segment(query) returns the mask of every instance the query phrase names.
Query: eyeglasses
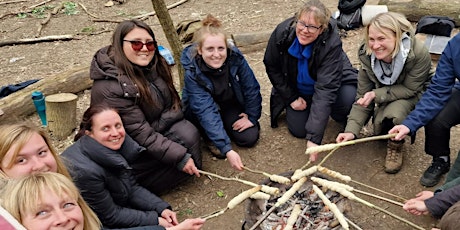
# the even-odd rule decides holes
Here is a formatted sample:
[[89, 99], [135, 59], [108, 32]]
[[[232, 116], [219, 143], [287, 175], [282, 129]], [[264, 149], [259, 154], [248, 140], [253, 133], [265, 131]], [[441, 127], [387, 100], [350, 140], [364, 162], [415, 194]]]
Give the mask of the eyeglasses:
[[303, 22], [301, 21], [297, 21], [296, 24], [298, 29], [302, 30], [306, 28], [308, 32], [312, 33], [316, 33], [322, 26], [322, 25], [319, 26], [307, 25]]
[[132, 43], [131, 44], [131, 46], [134, 51], [139, 51], [143, 48], [144, 44], [148, 50], [149, 51], [154, 51], [155, 49], [154, 41], [151, 41], [144, 43], [142, 41], [130, 40], [123, 40], [123, 41]]

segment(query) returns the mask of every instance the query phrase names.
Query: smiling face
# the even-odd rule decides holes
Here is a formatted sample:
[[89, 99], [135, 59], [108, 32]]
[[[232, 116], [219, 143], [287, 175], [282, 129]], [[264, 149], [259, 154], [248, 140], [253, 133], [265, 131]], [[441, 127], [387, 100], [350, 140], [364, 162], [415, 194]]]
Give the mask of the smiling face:
[[203, 40], [202, 45], [198, 52], [202, 57], [205, 63], [210, 67], [217, 69], [221, 67], [225, 61], [227, 57], [227, 45], [225, 39], [225, 34], [208, 34]]
[[[320, 23], [316, 20], [313, 12], [306, 12], [308, 13], [304, 13], [299, 17], [298, 21], [301, 22], [296, 24], [296, 35], [301, 45], [307, 45], [315, 41], [322, 32], [323, 30]], [[313, 29], [307, 29], [304, 25], [309, 26], [314, 26], [311, 28], [315, 27], [320, 29], [314, 29], [313, 30], [317, 30], [313, 32], [309, 32]]]
[[369, 26], [368, 33], [369, 33], [368, 44], [369, 47], [375, 55], [377, 59], [381, 60], [388, 63], [392, 62], [392, 54], [395, 48], [396, 40], [395, 33], [391, 30], [384, 28], [379, 30], [373, 26]]
[[84, 219], [82, 211], [76, 200], [72, 198], [65, 193], [62, 193], [63, 197], [59, 197], [56, 193], [49, 189], [45, 189], [38, 204], [36, 209], [27, 210], [25, 213], [21, 213], [22, 224], [29, 230], [84, 230]]
[[92, 126], [91, 131], [86, 131], [86, 134], [91, 137], [104, 146], [110, 149], [115, 150], [119, 150], [121, 147], [125, 139], [125, 130], [122, 123], [121, 119], [117, 112], [110, 110], [106, 110], [94, 115], [92, 119]]
[[[57, 166], [56, 161], [49, 147], [46, 143], [42, 136], [37, 133], [33, 133], [27, 143], [26, 142], [15, 157], [14, 155], [18, 148], [17, 144], [12, 145], [1, 162], [0, 167], [3, 172], [10, 178], [17, 178], [39, 172], [57, 172]], [[13, 163], [12, 167], [8, 167], [12, 161]]]
[[147, 31], [143, 29], [138, 27], [134, 27], [123, 39], [123, 51], [126, 56], [128, 60], [134, 64], [141, 66], [146, 66], [150, 63], [154, 56], [156, 50], [149, 51], [145, 45], [142, 46], [141, 50], [137, 51], [132, 48], [132, 44], [128, 41], [140, 41], [144, 43], [153, 41], [152, 37]]

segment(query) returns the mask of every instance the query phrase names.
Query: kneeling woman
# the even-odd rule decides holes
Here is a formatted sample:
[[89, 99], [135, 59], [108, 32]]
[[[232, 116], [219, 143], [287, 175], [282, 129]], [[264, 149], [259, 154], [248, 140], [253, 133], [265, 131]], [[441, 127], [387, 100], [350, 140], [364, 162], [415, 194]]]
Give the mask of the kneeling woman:
[[205, 220], [197, 219], [185, 221], [179, 224], [177, 220], [176, 213], [172, 211], [170, 205], [137, 183], [132, 171], [130, 163], [134, 161], [141, 155], [145, 148], [140, 146], [126, 134], [121, 119], [116, 110], [103, 104], [90, 106], [84, 113], [79, 132], [75, 137], [76, 142], [61, 154], [69, 163], [68, 168], [85, 201], [92, 207], [105, 227], [120, 228], [160, 225], [167, 228], [177, 226], [184, 227], [178, 229], [200, 229]]

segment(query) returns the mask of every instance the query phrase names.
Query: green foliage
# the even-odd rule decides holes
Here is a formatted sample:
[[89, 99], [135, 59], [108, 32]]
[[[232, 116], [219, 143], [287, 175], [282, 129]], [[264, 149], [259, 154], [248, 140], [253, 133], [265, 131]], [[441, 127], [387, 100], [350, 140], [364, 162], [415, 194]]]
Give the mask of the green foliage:
[[64, 14], [69, 15], [74, 15], [79, 13], [79, 11], [77, 9], [77, 4], [73, 2], [64, 2], [63, 6], [64, 8]]
[[18, 13], [17, 16], [18, 18], [23, 19], [28, 17], [28, 14], [26, 13]]
[[179, 211], [178, 215], [179, 214], [181, 216], [188, 215], [192, 215], [193, 213], [193, 211], [191, 209], [187, 208], [187, 209]]
[[225, 196], [224, 192], [222, 191], [217, 191], [216, 193], [218, 197], [222, 197], [221, 198]]
[[34, 8], [31, 13], [32, 13], [33, 16], [37, 18], [42, 18], [46, 17], [45, 12], [54, 8], [55, 7], [51, 6], [45, 5], [46, 6], [42, 6]]
[[96, 31], [96, 28], [92, 26], [87, 26], [89, 27], [84, 27], [81, 31], [81, 32], [86, 33], [91, 33]]

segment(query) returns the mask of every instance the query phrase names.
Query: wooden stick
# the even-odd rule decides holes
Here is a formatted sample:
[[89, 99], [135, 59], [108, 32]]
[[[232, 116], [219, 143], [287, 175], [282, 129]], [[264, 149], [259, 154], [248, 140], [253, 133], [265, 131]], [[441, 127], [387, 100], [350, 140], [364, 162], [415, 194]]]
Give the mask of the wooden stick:
[[408, 224], [413, 227], [420, 230], [425, 230], [425, 229], [405, 219], [384, 209], [374, 205], [372, 208], [376, 209], [389, 215], [403, 222]]
[[52, 1], [53, 0], [46, 0], [46, 1], [33, 5], [27, 8], [32, 9], [34, 8], [45, 4]]
[[306, 169], [311, 162], [310, 159], [305, 165], [300, 168], [302, 170]]
[[323, 164], [338, 148], [339, 150], [339, 147], [336, 147], [330, 151], [322, 161], [318, 164], [319, 166]]
[[291, 180], [290, 179], [283, 176], [278, 175], [274, 174], [270, 174], [259, 170], [254, 170], [247, 167], [243, 166], [243, 170], [244, 169], [250, 172], [261, 174], [269, 178], [271, 181], [276, 182], [282, 184], [290, 184], [291, 182]]
[[324, 204], [324, 205], [329, 207], [329, 208], [333, 213], [336, 217], [339, 222], [343, 228], [348, 230], [349, 228], [348, 223], [344, 218], [344, 217], [343, 213], [339, 210], [335, 204], [336, 203], [332, 203], [324, 194], [316, 185], [312, 185], [312, 187], [316, 194], [320, 197]]
[[81, 3], [78, 3], [86, 13], [90, 16], [94, 18], [99, 18], [99, 17], [89, 12], [85, 6]]
[[356, 224], [346, 217], [344, 215], [345, 220], [352, 226], [356, 229], [359, 230], [364, 230]]
[[[151, 12], [144, 14], [132, 17], [132, 19], [141, 19], [146, 17], [153, 16], [156, 14], [153, 10], [152, 12]], [[175, 3], [168, 6], [167, 7], [168, 10], [184, 3], [188, 1], [189, 0], [182, 0], [180, 1]]]
[[14, 1], [10, 1], [0, 2], [0, 5], [14, 3], [16, 3], [28, 1], [29, 0], [12, 0]]
[[210, 214], [206, 214], [206, 215], [199, 217], [206, 220], [219, 216], [224, 213], [227, 209], [227, 207], [226, 207], [222, 209], [214, 212]]
[[364, 142], [378, 140], [389, 139], [396, 136], [396, 133], [392, 133], [394, 134], [389, 134], [369, 137], [357, 139], [334, 144], [328, 144], [307, 148], [305, 154], [311, 154], [311, 153], [327, 151], [332, 150], [337, 147], [340, 147]]
[[74, 39], [74, 36], [72, 35], [55, 35], [53, 36], [49, 36], [34, 38], [24, 39], [5, 41], [0, 41], [0, 47], [9, 45], [26, 44], [36, 43], [43, 42], [49, 42], [61, 40], [70, 40]]
[[404, 198], [399, 196], [382, 190], [360, 182], [353, 180], [350, 181], [352, 182], [368, 188], [378, 191], [385, 194], [396, 198], [404, 202], [408, 199], [406, 199]]
[[370, 193], [360, 190], [356, 189], [352, 190], [361, 194], [369, 196], [382, 200], [386, 201], [393, 204], [397, 205], [401, 207], [403, 207], [404, 204], [387, 198]]

